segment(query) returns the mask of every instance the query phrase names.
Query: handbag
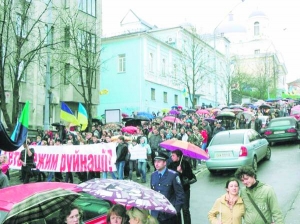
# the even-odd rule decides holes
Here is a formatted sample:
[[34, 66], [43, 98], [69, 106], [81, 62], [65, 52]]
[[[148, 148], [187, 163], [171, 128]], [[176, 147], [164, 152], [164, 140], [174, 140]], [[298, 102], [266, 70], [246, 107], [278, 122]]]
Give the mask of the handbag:
[[[266, 224], [268, 224], [268, 222], [264, 215], [263, 214], [254, 201], [248, 191], [247, 194], [247, 195], [253, 205], [259, 214]], [[272, 224], [275, 222], [270, 223]]]
[[197, 179], [194, 173], [192, 174], [193, 176], [190, 180], [189, 178], [185, 176], [182, 178], [183, 184], [183, 185], [192, 184], [197, 182]]

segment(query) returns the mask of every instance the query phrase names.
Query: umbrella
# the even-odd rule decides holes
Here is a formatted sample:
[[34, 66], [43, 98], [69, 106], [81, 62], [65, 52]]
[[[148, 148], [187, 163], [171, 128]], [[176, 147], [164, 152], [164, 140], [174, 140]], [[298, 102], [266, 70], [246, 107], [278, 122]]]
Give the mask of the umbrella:
[[221, 119], [221, 120], [225, 118], [234, 119], [235, 118], [235, 114], [233, 112], [225, 111], [221, 111], [216, 117], [216, 119]]
[[150, 119], [149, 118], [145, 116], [139, 115], [140, 116], [136, 116], [132, 119], [134, 120], [139, 121], [150, 121]]
[[261, 109], [270, 109], [271, 107], [272, 106], [265, 104], [263, 104], [258, 107]]
[[173, 116], [167, 116], [165, 117], [161, 120], [173, 123], [177, 123], [182, 124], [182, 121], [179, 119]]
[[21, 224], [32, 221], [40, 219], [44, 219], [48, 216], [66, 206], [70, 205], [76, 198], [80, 197], [80, 194], [72, 191], [63, 189], [62, 188], [58, 188], [53, 190], [45, 191], [34, 194], [20, 202], [14, 205], [10, 212], [8, 214], [3, 224], [7, 224], [12, 223], [16, 224], [20, 223]]
[[194, 109], [187, 109], [186, 112], [189, 113], [195, 113], [197, 111]]
[[122, 118], [126, 118], [130, 116], [129, 115], [125, 113], [123, 113], [121, 114]]
[[171, 115], [177, 115], [181, 113], [177, 110], [170, 110], [169, 113]]
[[98, 198], [111, 201], [111, 202], [121, 204], [127, 207], [134, 207], [142, 209], [160, 211], [168, 213], [176, 214], [176, 210], [174, 207], [166, 197], [160, 193], [142, 185], [135, 182], [126, 180], [104, 179], [95, 178], [95, 179], [90, 180], [82, 183], [77, 186], [81, 191], [86, 192]]
[[131, 134], [137, 133], [137, 129], [138, 131], [137, 127], [133, 126], [127, 126], [125, 127], [124, 127], [120, 130], [124, 133], [125, 132]]
[[105, 125], [102, 127], [105, 131], [105, 129], [111, 130], [114, 130], [121, 129], [122, 126], [120, 124], [114, 123], [109, 123]]
[[154, 118], [153, 114], [146, 112], [139, 112], [138, 111], [137, 116], [140, 116], [145, 117], [149, 119], [153, 119]]
[[196, 112], [198, 115], [209, 114], [209, 111], [202, 109], [197, 110]]
[[160, 143], [160, 147], [164, 148], [168, 150], [173, 151], [177, 149], [179, 149], [182, 151], [183, 155], [192, 158], [206, 160], [208, 159], [208, 155], [204, 150], [197, 146], [189, 142], [179, 140], [175, 139], [170, 139]]

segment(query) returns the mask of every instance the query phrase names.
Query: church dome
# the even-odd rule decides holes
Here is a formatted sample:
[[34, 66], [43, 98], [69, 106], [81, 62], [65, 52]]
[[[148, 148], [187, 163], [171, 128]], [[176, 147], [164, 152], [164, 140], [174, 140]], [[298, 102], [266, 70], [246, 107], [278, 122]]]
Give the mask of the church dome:
[[233, 20], [233, 14], [229, 14], [229, 20], [220, 25], [216, 30], [216, 33], [225, 33], [223, 34], [232, 33], [246, 33], [247, 30], [245, 26], [242, 24], [238, 22]]
[[258, 10], [253, 11], [249, 16], [249, 18], [256, 17], [267, 17], [267, 16], [263, 11], [256, 9]]

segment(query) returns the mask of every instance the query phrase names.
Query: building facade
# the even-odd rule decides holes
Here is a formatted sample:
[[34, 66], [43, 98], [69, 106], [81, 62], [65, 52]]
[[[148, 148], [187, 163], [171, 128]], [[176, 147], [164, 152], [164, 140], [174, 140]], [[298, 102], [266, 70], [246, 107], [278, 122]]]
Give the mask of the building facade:
[[[214, 49], [201, 38], [191, 24], [183, 24], [180, 26], [162, 29], [150, 25], [138, 17], [131, 9], [121, 22], [121, 30], [119, 34], [102, 36], [102, 60], [100, 84], [100, 89], [105, 89], [108, 93], [100, 96], [100, 101], [98, 112], [100, 114], [109, 109], [119, 109], [123, 112], [128, 114], [141, 111], [156, 113], [166, 108], [170, 109], [173, 105], [179, 105], [186, 109], [191, 108], [194, 99], [194, 106], [205, 104], [206, 105], [215, 104]], [[216, 55], [217, 59], [218, 69], [225, 66], [226, 60], [225, 55], [218, 51]], [[216, 99], [220, 102], [226, 100], [220, 90]]]
[[[60, 102], [65, 102], [76, 115], [79, 101], [91, 109], [91, 113], [96, 115], [96, 106], [99, 102], [99, 87], [101, 36], [102, 19], [101, 0], [92, 0], [64, 1], [60, 0], [44, 1], [35, 0], [29, 1], [22, 1], [3, 1], [0, 5], [1, 14], [4, 18], [5, 13], [9, 13], [6, 23], [0, 23], [3, 29], [1, 47], [1, 53], [3, 65], [0, 76], [4, 81], [4, 89], [0, 89], [1, 93], [5, 91], [5, 106], [7, 114], [11, 115], [16, 103], [20, 105], [19, 110], [21, 111], [26, 101], [30, 101], [31, 110], [29, 128], [33, 130], [42, 129], [55, 129], [51, 124], [57, 122], [65, 123], [60, 120]], [[0, 118], [2, 123], [6, 124], [3, 111], [1, 109]], [[16, 89], [19, 89], [19, 97], [16, 97]], [[4, 24], [13, 24], [11, 29]]]

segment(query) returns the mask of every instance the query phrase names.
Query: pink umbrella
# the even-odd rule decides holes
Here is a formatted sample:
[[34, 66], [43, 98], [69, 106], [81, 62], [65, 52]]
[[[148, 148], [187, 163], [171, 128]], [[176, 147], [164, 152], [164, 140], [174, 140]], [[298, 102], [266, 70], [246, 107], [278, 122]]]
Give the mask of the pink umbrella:
[[179, 119], [173, 116], [167, 116], [161, 119], [164, 121], [165, 121], [173, 123], [177, 123], [182, 124], [183, 122]]
[[120, 130], [124, 133], [125, 132], [131, 134], [137, 133], [137, 127], [133, 126], [127, 126], [125, 127], [124, 127]]
[[209, 111], [202, 109], [200, 109], [195, 112], [199, 115], [209, 114]]

